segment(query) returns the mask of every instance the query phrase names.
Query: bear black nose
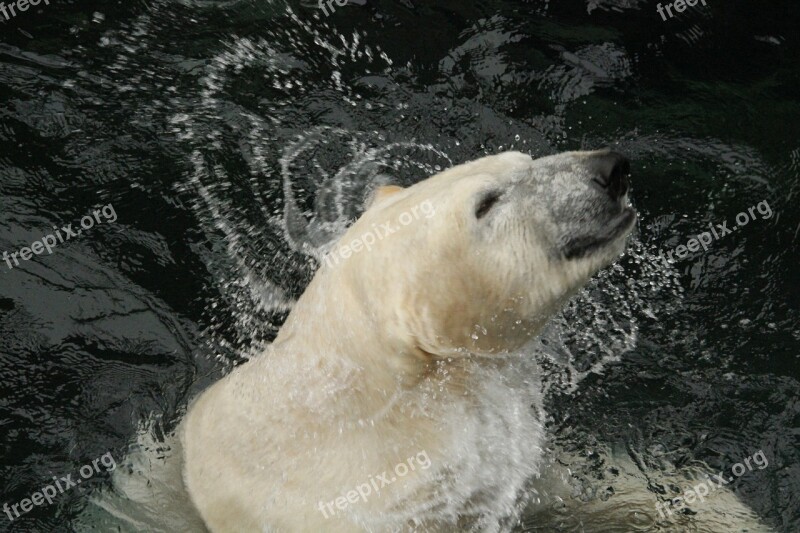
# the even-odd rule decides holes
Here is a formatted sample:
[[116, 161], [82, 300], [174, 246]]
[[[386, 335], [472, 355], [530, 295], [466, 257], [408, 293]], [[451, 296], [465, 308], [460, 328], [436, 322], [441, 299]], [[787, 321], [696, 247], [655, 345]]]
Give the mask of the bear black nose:
[[593, 176], [593, 181], [606, 190], [613, 200], [618, 200], [628, 191], [629, 185], [630, 163], [627, 157], [617, 152], [612, 151], [608, 151], [591, 156], [589, 165]]

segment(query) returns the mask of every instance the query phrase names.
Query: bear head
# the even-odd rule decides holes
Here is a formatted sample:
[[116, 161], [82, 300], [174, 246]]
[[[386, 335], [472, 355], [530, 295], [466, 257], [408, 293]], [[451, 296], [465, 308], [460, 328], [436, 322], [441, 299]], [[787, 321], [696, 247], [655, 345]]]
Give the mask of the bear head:
[[377, 189], [364, 213], [326, 255], [314, 281], [324, 280], [326, 296], [347, 302], [346, 313], [359, 306], [365, 329], [380, 330], [390, 345], [423, 358], [498, 354], [515, 350], [539, 332], [545, 323], [590, 277], [621, 254], [637, 217], [628, 203], [628, 160], [613, 151], [569, 152], [536, 159], [520, 152], [506, 152], [458, 165], [407, 188], [388, 186]]

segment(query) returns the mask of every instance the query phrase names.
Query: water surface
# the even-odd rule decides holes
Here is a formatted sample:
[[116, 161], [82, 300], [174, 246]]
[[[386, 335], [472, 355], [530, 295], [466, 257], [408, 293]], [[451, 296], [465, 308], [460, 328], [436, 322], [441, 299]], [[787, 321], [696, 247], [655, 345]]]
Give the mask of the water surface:
[[[453, 164], [512, 148], [537, 155], [610, 145], [634, 160], [634, 199], [642, 220], [629, 254], [593, 282], [551, 325], [537, 351], [547, 372], [547, 412], [554, 458], [571, 467], [576, 495], [588, 499], [611, 496], [620, 470], [635, 469], [653, 492], [670, 494], [660, 479], [689, 465], [705, 465], [718, 472], [762, 449], [771, 465], [740, 477], [732, 488], [776, 532], [800, 530], [798, 253], [800, 172], [798, 4], [710, 1], [664, 23], [651, 3], [629, 0], [435, 2], [356, 2], [325, 17], [312, 2], [157, 0], [148, 2], [53, 2], [20, 14], [0, 27], [0, 252], [16, 250], [111, 203], [118, 217], [13, 268], [0, 262], [0, 490], [3, 502], [20, 502], [56, 477], [75, 471], [110, 450], [121, 465], [139, 427], [147, 424], [166, 434], [178, 423], [190, 397], [269, 342], [316, 269], [318, 257], [358, 213], [365, 190], [386, 180], [408, 185]], [[12, 523], [0, 513], [2, 531], [67, 531], [109, 475], [100, 474]], [[660, 254], [766, 200], [772, 212], [680, 261], [664, 262]], [[658, 522], [654, 509], [634, 509], [620, 530], [675, 530], [678, 525]], [[592, 531], [592, 525], [563, 517], [562, 530]], [[534, 521], [517, 529], [537, 530]]]

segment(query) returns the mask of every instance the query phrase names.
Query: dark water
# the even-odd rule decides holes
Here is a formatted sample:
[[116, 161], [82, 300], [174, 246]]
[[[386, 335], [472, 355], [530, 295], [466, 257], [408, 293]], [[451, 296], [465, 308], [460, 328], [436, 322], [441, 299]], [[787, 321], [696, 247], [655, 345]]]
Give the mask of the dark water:
[[[2, 502], [14, 503], [110, 451], [120, 464], [138, 427], [148, 420], [165, 432], [176, 426], [190, 397], [270, 339], [315, 270], [314, 251], [334, 237], [356, 213], [362, 185], [384, 172], [408, 184], [447, 166], [511, 148], [541, 155], [564, 150], [612, 145], [634, 160], [634, 200], [642, 218], [634, 252], [603, 278], [592, 308], [575, 304], [563, 315], [558, 350], [567, 353], [573, 387], [552, 387], [548, 405], [552, 439], [574, 455], [573, 469], [587, 487], [613, 486], [613, 465], [604, 464], [598, 448], [625, 450], [647, 476], [666, 457], [677, 466], [703, 461], [717, 472], [763, 449], [770, 467], [743, 475], [732, 489], [775, 531], [800, 531], [800, 276], [798, 272], [800, 177], [800, 6], [787, 0], [765, 3], [711, 0], [663, 22], [653, 3], [634, 0], [431, 2], [404, 0], [345, 6], [325, 18], [313, 2], [226, 1], [72, 2], [53, 0], [0, 25], [0, 251], [15, 252], [110, 203], [116, 216], [98, 215], [92, 228], [11, 269], [0, 261], [0, 493]], [[68, 531], [93, 491], [109, 481], [104, 471], [13, 522], [0, 512], [2, 531]], [[773, 215], [766, 219], [757, 209], [747, 225], [670, 265], [657, 258], [715, 224], [735, 225], [736, 215], [765, 201]]]

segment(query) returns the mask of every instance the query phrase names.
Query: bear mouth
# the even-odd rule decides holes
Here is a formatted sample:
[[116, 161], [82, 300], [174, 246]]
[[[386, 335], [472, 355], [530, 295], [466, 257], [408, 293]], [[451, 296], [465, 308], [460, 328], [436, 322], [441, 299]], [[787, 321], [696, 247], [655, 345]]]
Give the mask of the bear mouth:
[[636, 214], [633, 208], [627, 207], [617, 214], [603, 230], [595, 234], [579, 237], [569, 241], [563, 249], [564, 257], [569, 260], [582, 258], [602, 249], [607, 245], [626, 235], [633, 226], [636, 220]]

